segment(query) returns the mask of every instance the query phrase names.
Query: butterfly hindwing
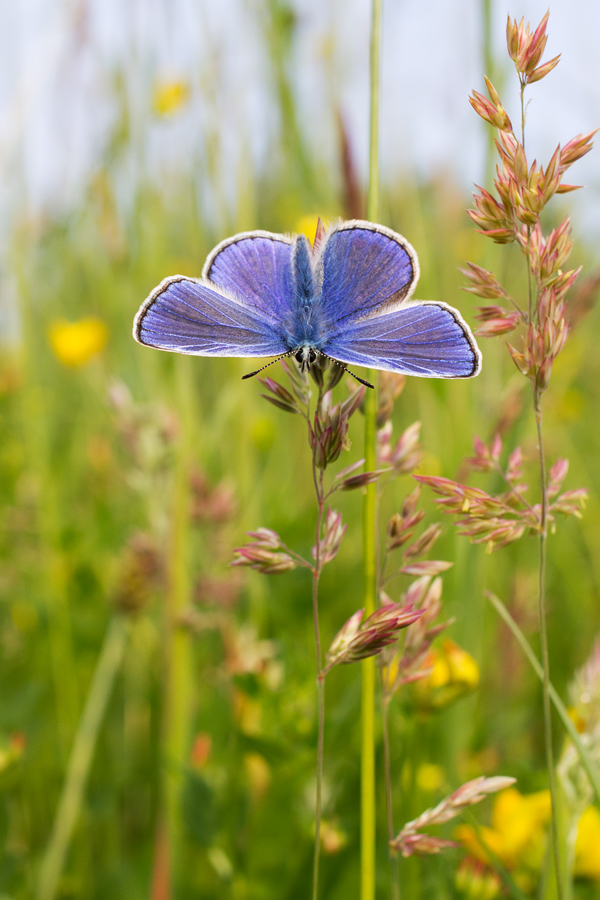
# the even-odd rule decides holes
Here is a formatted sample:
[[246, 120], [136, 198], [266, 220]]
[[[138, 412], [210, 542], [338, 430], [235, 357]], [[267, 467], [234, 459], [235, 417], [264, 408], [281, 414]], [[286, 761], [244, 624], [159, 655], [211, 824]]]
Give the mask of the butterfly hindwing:
[[140, 309], [135, 319], [133, 334], [140, 343], [160, 349], [201, 356], [264, 357], [285, 354], [289, 349], [279, 331], [277, 319], [249, 306], [245, 306], [204, 282], [178, 275], [164, 280], [152, 293]]
[[481, 355], [469, 328], [457, 311], [443, 303], [429, 302], [410, 302], [396, 309], [349, 323], [325, 344], [323, 351], [340, 362], [425, 377], [452, 378], [466, 378], [479, 374]]
[[220, 244], [210, 253], [203, 270], [203, 278], [237, 298], [240, 302], [266, 314], [282, 319], [289, 313], [294, 295], [292, 268], [292, 252], [291, 239], [286, 236], [259, 231], [237, 234]]
[[457, 311], [441, 302], [410, 302], [419, 272], [417, 257], [409, 242], [388, 228], [354, 219], [334, 226], [303, 267], [301, 239], [259, 231], [238, 234], [218, 245], [209, 255], [200, 280], [177, 276], [166, 279], [156, 288], [138, 312], [134, 325], [134, 337], [141, 343], [162, 349], [203, 356], [270, 357], [293, 353], [302, 348], [322, 352], [340, 362], [422, 376], [452, 378], [469, 377], [479, 372], [481, 356], [468, 326]]
[[329, 232], [322, 253], [316, 276], [321, 284], [321, 302], [324, 316], [334, 330], [343, 329], [351, 322], [383, 308], [391, 308], [410, 297], [418, 279], [419, 269], [416, 255], [412, 247], [399, 235], [387, 228], [356, 220], [342, 223]]

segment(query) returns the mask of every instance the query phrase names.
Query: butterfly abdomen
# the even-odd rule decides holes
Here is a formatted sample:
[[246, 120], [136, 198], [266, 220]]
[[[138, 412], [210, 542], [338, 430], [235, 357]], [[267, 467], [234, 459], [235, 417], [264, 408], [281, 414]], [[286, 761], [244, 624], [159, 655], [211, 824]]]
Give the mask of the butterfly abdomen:
[[310, 247], [304, 235], [299, 235], [295, 242], [293, 250], [292, 265], [294, 288], [294, 300], [287, 325], [287, 337], [291, 349], [303, 346], [308, 346], [319, 349], [323, 341], [323, 318], [320, 305], [317, 301], [317, 290], [311, 257]]

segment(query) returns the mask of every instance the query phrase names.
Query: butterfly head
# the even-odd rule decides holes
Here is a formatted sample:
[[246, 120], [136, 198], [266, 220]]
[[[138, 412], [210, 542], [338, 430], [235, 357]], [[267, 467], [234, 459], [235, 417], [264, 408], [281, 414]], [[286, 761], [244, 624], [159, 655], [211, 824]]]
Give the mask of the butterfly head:
[[317, 353], [314, 348], [308, 345], [302, 345], [294, 354], [296, 361], [300, 364], [302, 372], [306, 371], [310, 371], [311, 367], [315, 362], [317, 358]]

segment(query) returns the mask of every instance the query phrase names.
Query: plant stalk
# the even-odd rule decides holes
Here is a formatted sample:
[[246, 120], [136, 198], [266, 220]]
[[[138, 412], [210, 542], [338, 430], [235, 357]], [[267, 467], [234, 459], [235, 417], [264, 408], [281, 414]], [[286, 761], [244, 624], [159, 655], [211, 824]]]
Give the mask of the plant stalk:
[[400, 900], [398, 857], [389, 843], [395, 838], [395, 832], [393, 818], [393, 801], [391, 777], [390, 745], [389, 738], [389, 702], [391, 698], [386, 695], [384, 690], [382, 706], [382, 721], [384, 758], [386, 806], [388, 837], [388, 848], [392, 894], [393, 900]]
[[42, 861], [36, 893], [36, 900], [53, 900], [56, 894], [75, 826], [79, 817], [94, 751], [111, 692], [123, 658], [128, 630], [126, 622], [121, 615], [115, 613], [109, 625], [92, 680], [85, 705], [75, 737], [67, 768], [66, 775], [48, 845]]
[[[565, 729], [577, 750], [581, 763], [587, 774], [595, 794], [595, 803], [600, 809], [600, 777], [595, 764], [583, 744], [565, 705], [556, 691], [551, 682], [549, 682], [549, 695], [553, 705]], [[544, 678], [543, 668], [522, 631], [502, 601], [490, 591], [486, 591], [485, 594], [509, 628], [521, 647], [533, 670], [542, 683]]]
[[323, 673], [318, 604], [318, 590], [321, 571], [321, 557], [320, 546], [324, 506], [323, 475], [321, 470], [318, 475], [313, 461], [313, 474], [318, 504], [318, 516], [316, 530], [316, 559], [313, 571], [312, 592], [313, 614], [316, 654], [318, 702], [318, 734], [317, 757], [316, 805], [315, 818], [315, 839], [313, 869], [313, 879], [312, 900], [318, 900], [318, 887], [321, 835], [323, 762], [324, 734], [324, 689], [325, 677]]
[[[374, 729], [375, 711], [375, 661], [373, 657], [361, 661], [361, 889], [360, 900], [374, 900], [375, 890], [375, 736]], [[367, 216], [370, 221], [377, 221], [379, 217], [379, 113], [381, 22], [382, 0], [372, 0], [372, 15], [370, 53], [370, 109], [369, 170]], [[376, 492], [375, 483], [366, 487], [363, 504], [363, 604], [366, 617], [374, 612], [376, 600]], [[373, 471], [376, 465], [375, 442], [377, 404], [375, 390], [367, 390], [365, 401], [365, 471]], [[367, 377], [372, 383], [376, 383], [374, 374], [369, 369]]]
[[193, 691], [190, 633], [179, 625], [179, 617], [189, 603], [190, 497], [189, 473], [192, 456], [192, 423], [195, 418], [192, 375], [190, 359], [177, 359], [175, 389], [182, 422], [182, 431], [176, 453], [170, 524], [170, 533], [164, 537], [168, 543], [168, 586], [165, 593], [162, 622], [163, 633], [162, 718], [161, 728], [162, 770], [160, 807], [157, 824], [157, 848], [160, 840], [164, 840], [164, 846], [154, 860], [154, 884], [157, 876], [156, 866], [164, 868], [163, 879], [173, 893], [180, 877], [183, 826], [181, 802], [183, 779], [192, 730], [191, 716]]
[[539, 544], [539, 564], [538, 609], [543, 676], [542, 684], [546, 759], [552, 808], [551, 831], [554, 861], [554, 867], [557, 885], [557, 893], [559, 900], [563, 899], [563, 884], [561, 871], [560, 848], [558, 829], [558, 816], [557, 793], [552, 744], [552, 724], [550, 700], [550, 680], [545, 591], [548, 502], [546, 484], [546, 470], [543, 437], [543, 421], [540, 390], [534, 386], [533, 394], [538, 443], [541, 493], [541, 526]]

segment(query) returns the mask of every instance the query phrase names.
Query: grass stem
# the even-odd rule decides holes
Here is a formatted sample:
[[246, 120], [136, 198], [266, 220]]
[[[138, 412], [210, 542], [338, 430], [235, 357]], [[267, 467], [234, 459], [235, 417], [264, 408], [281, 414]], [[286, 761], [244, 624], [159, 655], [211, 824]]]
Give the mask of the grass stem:
[[[374, 731], [375, 683], [375, 658], [368, 658], [361, 662], [361, 727], [362, 731], [361, 764], [361, 900], [375, 900], [375, 735]], [[370, 114], [369, 169], [367, 214], [369, 221], [377, 221], [379, 214], [379, 113], [381, 24], [382, 0], [372, 0], [372, 11], [370, 62]], [[369, 616], [375, 609], [376, 595], [376, 493], [375, 484], [369, 484], [366, 489], [363, 504], [363, 587], [365, 616]], [[365, 471], [373, 471], [376, 465], [375, 442], [376, 420], [376, 390], [368, 390], [365, 399]], [[375, 374], [369, 371], [367, 375], [368, 380], [375, 384]]]
[[549, 689], [550, 681], [545, 592], [548, 498], [547, 493], [545, 456], [543, 438], [543, 419], [540, 390], [536, 386], [533, 392], [534, 398], [534, 407], [538, 440], [541, 498], [541, 526], [539, 542], [538, 607], [543, 676], [542, 683], [546, 759], [552, 807], [551, 832], [558, 900], [563, 899], [563, 885], [561, 872], [560, 845], [558, 829], [558, 815], [557, 792], [552, 743], [552, 721]]
[[392, 791], [389, 728], [389, 703], [390, 697], [383, 696], [382, 709], [382, 722], [384, 757], [386, 808], [388, 839], [388, 850], [390, 865], [391, 887], [391, 893], [393, 900], [400, 900], [399, 875], [398, 857], [390, 845], [395, 836], [393, 817], [393, 798]]
[[79, 817], [94, 751], [111, 692], [122, 661], [127, 635], [127, 624], [121, 615], [115, 614], [109, 625], [92, 680], [85, 705], [75, 737], [59, 802], [49, 842], [42, 861], [35, 900], [53, 900], [56, 894], [75, 826]]
[[321, 836], [323, 761], [324, 735], [324, 678], [322, 670], [322, 655], [320, 634], [318, 600], [318, 589], [322, 565], [320, 548], [321, 544], [324, 506], [323, 471], [317, 471], [313, 460], [313, 474], [318, 504], [318, 514], [316, 530], [316, 560], [313, 572], [312, 591], [313, 617], [315, 640], [317, 672], [318, 707], [317, 781], [316, 786], [315, 839], [314, 851], [312, 900], [317, 900], [318, 896], [319, 869]]
[[176, 388], [182, 424], [182, 432], [176, 456], [169, 554], [169, 583], [166, 599], [164, 642], [164, 669], [163, 700], [164, 782], [163, 786], [168, 846], [168, 858], [171, 868], [171, 888], [179, 877], [179, 861], [182, 844], [182, 815], [181, 804], [184, 772], [191, 736], [191, 717], [193, 685], [190, 634], [179, 623], [179, 617], [190, 601], [189, 564], [190, 542], [190, 486], [189, 479], [192, 454], [192, 423], [195, 419], [192, 374], [189, 359], [178, 359]]
[[[563, 725], [578, 753], [581, 763], [587, 774], [595, 794], [596, 805], [600, 808], [600, 775], [595, 764], [584, 746], [566, 707], [550, 681], [548, 685], [549, 697]], [[543, 683], [544, 675], [543, 668], [522, 631], [503, 602], [493, 592], [485, 591], [486, 595], [496, 610], [513, 634], [523, 651], [536, 675]]]

